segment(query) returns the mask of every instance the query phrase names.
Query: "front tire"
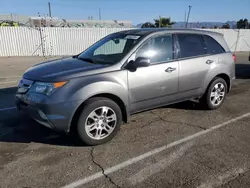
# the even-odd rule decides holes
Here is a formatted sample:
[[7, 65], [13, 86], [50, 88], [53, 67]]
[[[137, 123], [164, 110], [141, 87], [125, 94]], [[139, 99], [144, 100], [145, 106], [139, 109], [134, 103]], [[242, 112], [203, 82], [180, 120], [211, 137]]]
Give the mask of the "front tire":
[[120, 107], [113, 101], [107, 98], [101, 97], [96, 97], [88, 100], [85, 104], [82, 111], [77, 124], [77, 132], [81, 140], [87, 145], [92, 145], [90, 146], [102, 144], [112, 139], [117, 133], [119, 131], [122, 120], [122, 113]]
[[202, 97], [201, 102], [206, 109], [213, 110], [219, 108], [223, 103], [226, 97], [227, 91], [227, 84], [225, 80], [221, 78], [217, 77], [215, 77], [211, 82], [211, 83], [207, 89], [207, 90], [204, 96]]

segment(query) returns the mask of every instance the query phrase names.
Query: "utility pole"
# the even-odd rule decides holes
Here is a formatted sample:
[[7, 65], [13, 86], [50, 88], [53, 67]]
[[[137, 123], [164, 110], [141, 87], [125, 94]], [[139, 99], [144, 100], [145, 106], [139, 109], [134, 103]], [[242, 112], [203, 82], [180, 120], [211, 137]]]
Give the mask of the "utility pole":
[[101, 17], [101, 8], [99, 8], [99, 20], [103, 19]]
[[189, 6], [189, 9], [186, 23], [186, 28], [187, 28], [190, 14], [192, 6]]
[[49, 14], [50, 17], [52, 17], [51, 12], [51, 7], [50, 2], [48, 2]]
[[[39, 47], [41, 46], [42, 48], [42, 52], [44, 58], [45, 56], [45, 51], [43, 38], [41, 26], [42, 23], [40, 23], [39, 26], [39, 31], [41, 43]], [[40, 13], [38, 11], [38, 17], [40, 17]], [[39, 21], [42, 22], [42, 19]]]
[[159, 29], [161, 26], [161, 16], [159, 16]]

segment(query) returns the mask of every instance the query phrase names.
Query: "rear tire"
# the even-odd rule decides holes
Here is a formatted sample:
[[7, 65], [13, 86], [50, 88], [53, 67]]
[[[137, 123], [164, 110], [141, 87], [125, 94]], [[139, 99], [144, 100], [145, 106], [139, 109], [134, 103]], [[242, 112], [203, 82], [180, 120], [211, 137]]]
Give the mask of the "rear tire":
[[112, 139], [116, 135], [120, 128], [122, 121], [122, 113], [120, 107], [113, 101], [107, 98], [101, 97], [96, 97], [88, 100], [85, 104], [79, 118], [77, 125], [77, 132], [79, 137], [85, 144], [90, 146], [102, 144]]
[[213, 110], [219, 108], [223, 103], [226, 97], [227, 93], [227, 87], [228, 87], [226, 82], [224, 79], [217, 77], [215, 77], [211, 82], [204, 95], [201, 99], [201, 101], [200, 101], [205, 108], [209, 110]]

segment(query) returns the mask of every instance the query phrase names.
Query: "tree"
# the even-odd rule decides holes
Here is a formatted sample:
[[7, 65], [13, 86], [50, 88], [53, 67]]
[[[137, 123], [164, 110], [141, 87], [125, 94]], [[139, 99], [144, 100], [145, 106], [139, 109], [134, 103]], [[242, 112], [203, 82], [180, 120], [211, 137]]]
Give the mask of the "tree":
[[216, 25], [212, 28], [214, 29], [218, 29], [218, 26]]
[[207, 27], [203, 26], [200, 28], [204, 29]]
[[230, 29], [230, 25], [228, 23], [226, 24], [225, 24], [220, 28], [225, 29]]
[[244, 19], [239, 19], [241, 20], [237, 21], [237, 29], [245, 29], [250, 28], [249, 24], [247, 19], [242, 20]]
[[160, 27], [164, 27], [171, 28], [174, 23], [175, 25], [175, 22], [172, 22], [170, 16], [169, 18], [161, 17], [159, 18], [161, 19], [154, 19], [155, 23], [155, 27], [159, 27], [160, 24]]
[[145, 22], [147, 23], [142, 24], [141, 28], [154, 28], [156, 26], [154, 24], [150, 22]]

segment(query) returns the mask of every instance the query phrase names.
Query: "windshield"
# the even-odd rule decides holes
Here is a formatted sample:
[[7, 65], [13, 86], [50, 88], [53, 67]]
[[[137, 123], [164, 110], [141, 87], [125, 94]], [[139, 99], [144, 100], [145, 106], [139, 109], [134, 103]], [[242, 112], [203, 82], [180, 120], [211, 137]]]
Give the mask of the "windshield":
[[78, 56], [77, 58], [88, 61], [93, 63], [108, 64], [114, 64], [120, 61], [139, 41], [142, 37], [138, 35], [130, 35], [118, 33], [116, 33], [108, 36], [102, 39], [93, 45]]

